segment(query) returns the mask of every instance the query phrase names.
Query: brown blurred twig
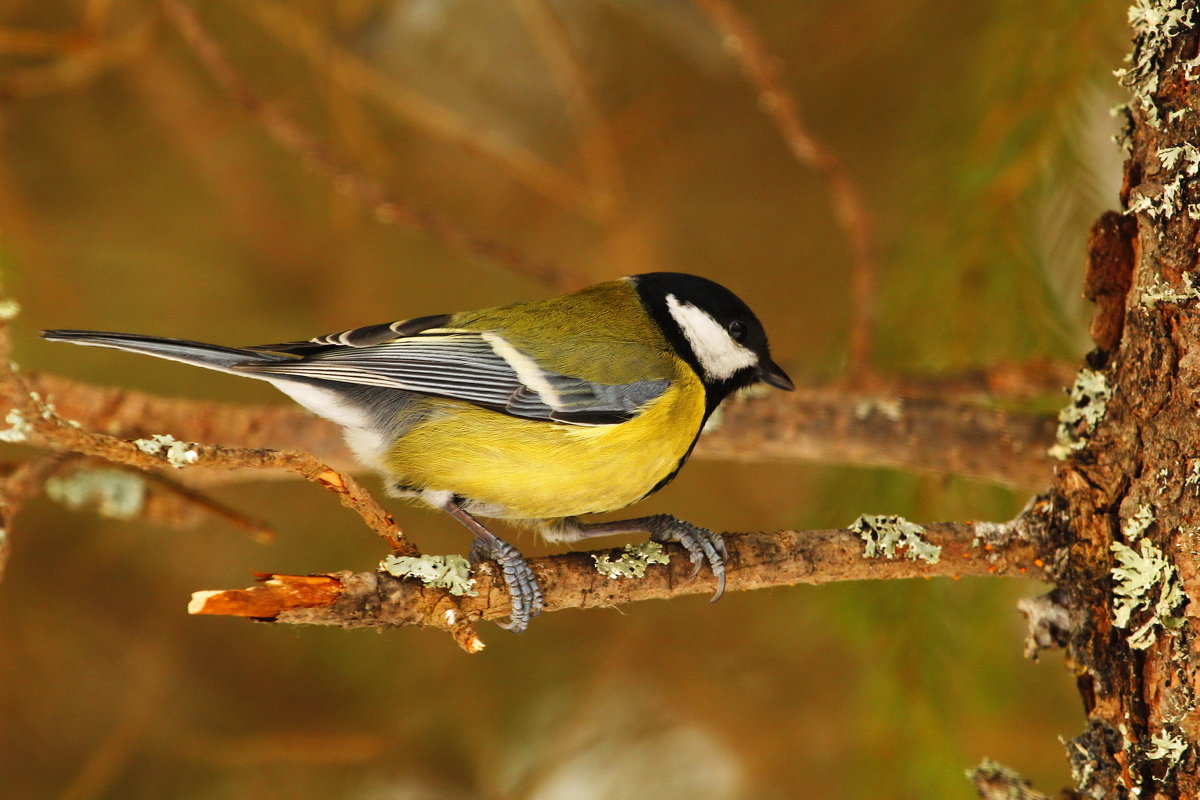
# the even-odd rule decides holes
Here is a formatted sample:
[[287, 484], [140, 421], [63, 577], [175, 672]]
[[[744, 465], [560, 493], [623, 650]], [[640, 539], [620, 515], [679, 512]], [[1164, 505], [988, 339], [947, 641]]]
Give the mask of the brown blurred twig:
[[[220, 502], [196, 488], [168, 477], [164, 473], [135, 470], [115, 470], [102, 459], [79, 456], [60, 451], [53, 451], [44, 458], [58, 459], [58, 465], [47, 476], [62, 480], [57, 491], [47, 491], [47, 495], [72, 509], [93, 510], [101, 516], [122, 520], [136, 518], [157, 524], [178, 528], [194, 527], [202, 521], [215, 517], [245, 532], [259, 542], [270, 542], [277, 538], [275, 531], [263, 521], [249, 516]], [[32, 497], [40, 487], [32, 486], [26, 491], [13, 491], [8, 484], [0, 483], [0, 495]], [[15, 464], [0, 464], [0, 474], [15, 476], [19, 470], [39, 460], [35, 459]], [[110, 475], [115, 472], [128, 472], [132, 481], [141, 485], [136, 489], [114, 482]], [[120, 494], [127, 489], [138, 493], [127, 497]]]
[[608, 199], [601, 221], [608, 226], [612, 262], [622, 264], [622, 271], [629, 273], [653, 271], [660, 268], [649, 243], [630, 213], [630, 202], [627, 178], [611, 126], [603, 111], [587, 69], [562, 18], [552, 5], [544, 0], [510, 0], [562, 93], [565, 108], [573, 126], [580, 156], [590, 184], [596, 192]]
[[121, 32], [105, 36], [91, 27], [96, 22], [88, 22], [86, 17], [80, 29], [69, 31], [40, 31], [8, 28], [0, 30], [0, 53], [53, 56], [45, 63], [10, 69], [0, 79], [0, 98], [39, 96], [72, 89], [96, 79], [114, 67], [139, 58], [148, 52], [154, 40], [155, 27], [153, 19], [148, 18], [137, 21]]
[[215, 40], [201, 24], [194, 11], [184, 0], [161, 0], [164, 13], [212, 76], [232, 98], [257, 119], [271, 138], [329, 177], [339, 190], [371, 210], [381, 222], [400, 223], [439, 240], [452, 249], [495, 262], [515, 273], [564, 291], [578, 288], [582, 282], [577, 276], [549, 262], [533, 258], [509, 245], [474, 233], [443, 213], [407, 200], [390, 197], [379, 183], [343, 162], [326, 144], [308, 131], [280, 107], [263, 96], [231, 63]]
[[820, 174], [829, 186], [835, 217], [847, 236], [853, 256], [848, 367], [851, 378], [862, 380], [871, 378], [876, 298], [879, 267], [869, 216], [857, 186], [839, 157], [814, 136], [805, 124], [797, 102], [781, 80], [779, 62], [768, 50], [748, 19], [729, 0], [694, 0], [695, 4], [708, 18], [723, 38], [726, 49], [737, 58], [746, 77], [757, 93], [760, 107], [772, 119], [794, 157]]
[[1046, 451], [1054, 441], [1057, 420], [1051, 415], [1006, 411], [955, 400], [893, 395], [834, 387], [800, 387], [788, 396], [726, 401], [720, 424], [712, 427], [697, 444], [696, 457], [720, 460], [799, 461], [881, 467], [966, 476], [1014, 487], [1037, 489], [1045, 486], [1053, 476], [1053, 462]]
[[[922, 535], [928, 543], [942, 548], [936, 563], [906, 558], [901, 550], [894, 559], [864, 557], [864, 543], [856, 533], [846, 530], [792, 531], [726, 534], [729, 591], [747, 590], [801, 583], [814, 584], [852, 580], [975, 575], [1015, 576], [1044, 574], [1042, 512], [1031, 511], [1006, 524], [942, 523], [926, 526]], [[341, 572], [318, 576], [271, 576], [266, 585], [242, 590], [200, 592], [193, 596], [190, 613], [270, 618], [280, 622], [355, 627], [423, 626], [441, 628], [465, 620], [496, 620], [510, 613], [509, 594], [489, 561], [473, 570], [475, 596], [458, 597], [454, 608], [447, 607], [447, 592], [377, 572]], [[545, 593], [547, 611], [575, 608], [613, 607], [628, 603], [711, 592], [716, 581], [707, 570], [692, 578], [692, 566], [680, 547], [670, 546], [670, 564], [649, 566], [643, 578], [610, 579], [597, 571], [594, 556], [620, 557], [621, 551], [572, 552], [529, 560]], [[483, 649], [479, 641], [469, 651]]]
[[373, 99], [392, 114], [436, 137], [502, 166], [513, 178], [552, 201], [596, 219], [608, 217], [612, 200], [602, 192], [582, 184], [568, 173], [532, 152], [496, 134], [481, 129], [477, 123], [399, 84], [389, 76], [331, 40], [325, 32], [302, 13], [287, 4], [264, 0], [249, 0], [233, 5], [282, 44], [299, 52], [330, 75], [343, 90]]
[[924, 398], [945, 401], [967, 402], [971, 399], [1015, 403], [1052, 397], [1061, 398], [1066, 388], [1072, 384], [1079, 367], [1076, 363], [1045, 358], [1034, 358], [1022, 361], [1003, 361], [984, 367], [943, 374], [914, 377], [892, 376], [879, 376], [872, 383], [872, 391], [891, 392], [904, 398]]
[[566, 109], [575, 127], [584, 167], [592, 184], [611, 194], [616, 203], [624, 205], [626, 199], [626, 183], [618, 154], [586, 71], [571, 43], [569, 34], [559, 16], [542, 0], [510, 0], [536, 44], [563, 92]]
[[[221, 502], [194, 488], [171, 478], [160, 472], [148, 472], [147, 479], [166, 496], [174, 499], [175, 514], [183, 518], [189, 508], [208, 516], [216, 517], [245, 532], [256, 541], [266, 543], [275, 541], [278, 533], [268, 524], [262, 520], [247, 515]], [[151, 507], [160, 519], [165, 517], [165, 503], [160, 500]]]

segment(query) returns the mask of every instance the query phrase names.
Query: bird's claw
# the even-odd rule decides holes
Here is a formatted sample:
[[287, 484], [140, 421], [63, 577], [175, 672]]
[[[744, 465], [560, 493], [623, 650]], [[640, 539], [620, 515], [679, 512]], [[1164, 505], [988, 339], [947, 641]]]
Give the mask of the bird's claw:
[[492, 541], [476, 538], [471, 548], [470, 559], [475, 564], [485, 560], [494, 560], [499, 567], [510, 595], [511, 609], [508, 622], [498, 622], [499, 627], [514, 633], [521, 633], [526, 629], [531, 619], [539, 615], [544, 606], [544, 598], [535, 574], [526, 560], [516, 548], [504, 541], [493, 537]]
[[651, 540], [661, 543], [677, 543], [686, 550], [693, 565], [691, 577], [697, 577], [706, 559], [717, 581], [717, 588], [710, 602], [715, 603], [723, 596], [726, 586], [726, 563], [728, 553], [722, 536], [711, 531], [671, 517], [665, 517], [661, 523], [654, 526], [651, 532]]

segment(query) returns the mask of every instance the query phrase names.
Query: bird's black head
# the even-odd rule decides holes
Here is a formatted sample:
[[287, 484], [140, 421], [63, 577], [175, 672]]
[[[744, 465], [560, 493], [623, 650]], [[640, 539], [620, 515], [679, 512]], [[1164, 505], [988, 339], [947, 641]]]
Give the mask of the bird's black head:
[[692, 366], [706, 387], [709, 412], [730, 392], [759, 381], [789, 391], [795, 388], [784, 371], [771, 359], [766, 334], [760, 322], [747, 305], [731, 292], [713, 281], [689, 274], [662, 272], [637, 275], [631, 278], [645, 307], [662, 329], [677, 351]]

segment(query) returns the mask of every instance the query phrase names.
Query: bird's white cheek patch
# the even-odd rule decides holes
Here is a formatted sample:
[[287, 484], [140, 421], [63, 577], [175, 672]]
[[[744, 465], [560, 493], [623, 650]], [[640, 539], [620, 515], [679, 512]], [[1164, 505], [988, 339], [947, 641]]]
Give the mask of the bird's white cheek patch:
[[667, 294], [666, 299], [668, 310], [682, 331], [705, 374], [710, 380], [725, 380], [744, 368], [755, 366], [758, 362], [758, 357], [754, 352], [734, 341], [722, 325], [706, 312], [696, 306], [681, 302], [672, 294]]

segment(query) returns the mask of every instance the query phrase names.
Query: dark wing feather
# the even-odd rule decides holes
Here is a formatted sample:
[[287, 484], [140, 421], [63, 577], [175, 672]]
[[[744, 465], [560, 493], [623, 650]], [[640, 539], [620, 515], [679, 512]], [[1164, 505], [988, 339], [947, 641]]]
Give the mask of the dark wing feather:
[[339, 347], [351, 347], [356, 348], [369, 347], [399, 338], [416, 335], [424, 331], [441, 327], [451, 319], [450, 314], [424, 316], [396, 322], [376, 324], [313, 338], [309, 340], [250, 346], [244, 349], [264, 352], [283, 353], [301, 356], [308, 356], [331, 351]]
[[272, 352], [286, 352], [301, 356], [293, 360], [245, 366], [246, 371], [401, 390], [464, 401], [522, 418], [585, 425], [616, 424], [634, 418], [643, 406], [666, 390], [667, 380], [649, 380], [617, 385], [599, 384], [544, 369], [493, 333], [444, 329], [445, 317], [422, 317], [423, 332], [405, 335], [398, 326], [378, 325], [298, 343], [262, 347]]

